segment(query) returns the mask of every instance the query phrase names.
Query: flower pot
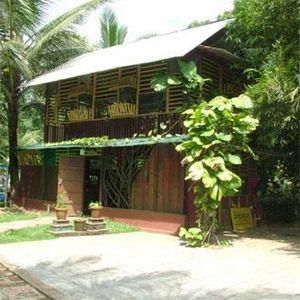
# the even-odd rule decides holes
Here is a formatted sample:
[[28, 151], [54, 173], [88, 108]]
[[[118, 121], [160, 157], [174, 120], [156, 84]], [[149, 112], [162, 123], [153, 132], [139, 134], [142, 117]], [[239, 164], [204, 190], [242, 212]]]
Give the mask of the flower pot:
[[91, 217], [96, 219], [101, 218], [101, 212], [102, 208], [90, 208], [91, 213]]
[[85, 231], [86, 229], [86, 220], [84, 219], [75, 219], [74, 222], [74, 230], [77, 231]]
[[65, 220], [67, 219], [67, 215], [68, 209], [66, 208], [55, 208], [56, 216], [57, 220]]

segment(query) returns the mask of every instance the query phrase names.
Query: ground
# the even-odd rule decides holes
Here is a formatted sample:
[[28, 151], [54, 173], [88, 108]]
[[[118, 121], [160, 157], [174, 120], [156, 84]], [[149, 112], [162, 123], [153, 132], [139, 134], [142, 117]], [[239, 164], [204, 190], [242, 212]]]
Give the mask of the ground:
[[0, 299], [3, 300], [29, 299], [32, 300], [41, 300], [50, 299], [44, 295], [26, 282], [13, 272], [1, 264], [0, 265]]
[[138, 232], [110, 235], [62, 238], [54, 240], [1, 245], [0, 250], [0, 261], [14, 265], [17, 271], [33, 285], [55, 299], [191, 299], [300, 299], [300, 288], [299, 284], [300, 266], [299, 237], [296, 232], [292, 231], [279, 235], [271, 231], [263, 232], [257, 235], [249, 234], [242, 237], [233, 236], [234, 241], [232, 246], [221, 248], [194, 249], [182, 246], [176, 237], [142, 232]]

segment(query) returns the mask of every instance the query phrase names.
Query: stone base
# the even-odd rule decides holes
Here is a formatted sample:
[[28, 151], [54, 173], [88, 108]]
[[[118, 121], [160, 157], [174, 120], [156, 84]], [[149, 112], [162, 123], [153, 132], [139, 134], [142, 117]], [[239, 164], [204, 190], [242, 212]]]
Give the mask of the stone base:
[[49, 231], [52, 232], [68, 232], [73, 230], [73, 225], [67, 220], [53, 220], [53, 222], [51, 226], [49, 227]]
[[99, 235], [103, 234], [108, 233], [108, 230], [106, 229], [100, 229], [98, 230], [80, 231], [74, 231], [74, 230], [62, 232], [56, 232], [49, 230], [48, 232], [55, 235], [55, 236], [60, 237], [77, 236], [82, 236], [95, 235]]
[[105, 229], [106, 226], [105, 223], [101, 222], [95, 223], [97, 222], [92, 222], [88, 221], [86, 224], [86, 229], [87, 231], [100, 230]]
[[88, 222], [93, 223], [103, 223], [105, 219], [103, 218], [94, 218], [90, 217], [89, 219], [88, 217]]

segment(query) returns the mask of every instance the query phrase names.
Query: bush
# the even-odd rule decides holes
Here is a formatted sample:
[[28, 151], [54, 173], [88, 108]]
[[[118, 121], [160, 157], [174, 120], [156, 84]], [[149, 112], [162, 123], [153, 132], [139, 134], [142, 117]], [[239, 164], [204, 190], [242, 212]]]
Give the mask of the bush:
[[295, 223], [297, 218], [297, 210], [299, 205], [299, 201], [295, 196], [291, 198], [289, 197], [287, 198], [282, 195], [278, 195], [274, 194], [273, 196], [261, 199], [262, 206], [263, 210], [263, 221], [270, 223]]
[[274, 173], [274, 178], [268, 182], [268, 185], [264, 195], [260, 199], [262, 205], [263, 211], [263, 221], [270, 223], [295, 223], [299, 217], [300, 197], [299, 186], [294, 182], [289, 179], [283, 169], [282, 165], [278, 165]]

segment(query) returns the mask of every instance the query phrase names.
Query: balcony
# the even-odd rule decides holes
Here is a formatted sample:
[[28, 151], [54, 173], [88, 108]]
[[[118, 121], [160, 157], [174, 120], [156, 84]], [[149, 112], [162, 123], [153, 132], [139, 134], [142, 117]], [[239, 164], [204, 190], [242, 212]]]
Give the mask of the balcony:
[[[108, 136], [110, 138], [130, 138], [134, 135], [148, 135], [151, 130], [154, 135], [157, 134], [167, 133], [172, 135], [185, 133], [185, 131], [181, 114], [176, 114], [158, 113], [160, 114], [142, 115], [123, 118], [102, 119], [62, 124], [58, 126], [53, 126], [49, 125], [45, 126], [45, 134], [44, 138], [45, 142], [57, 142], [74, 139], [88, 137]], [[166, 129], [165, 126], [160, 126], [161, 124], [166, 124]]]

